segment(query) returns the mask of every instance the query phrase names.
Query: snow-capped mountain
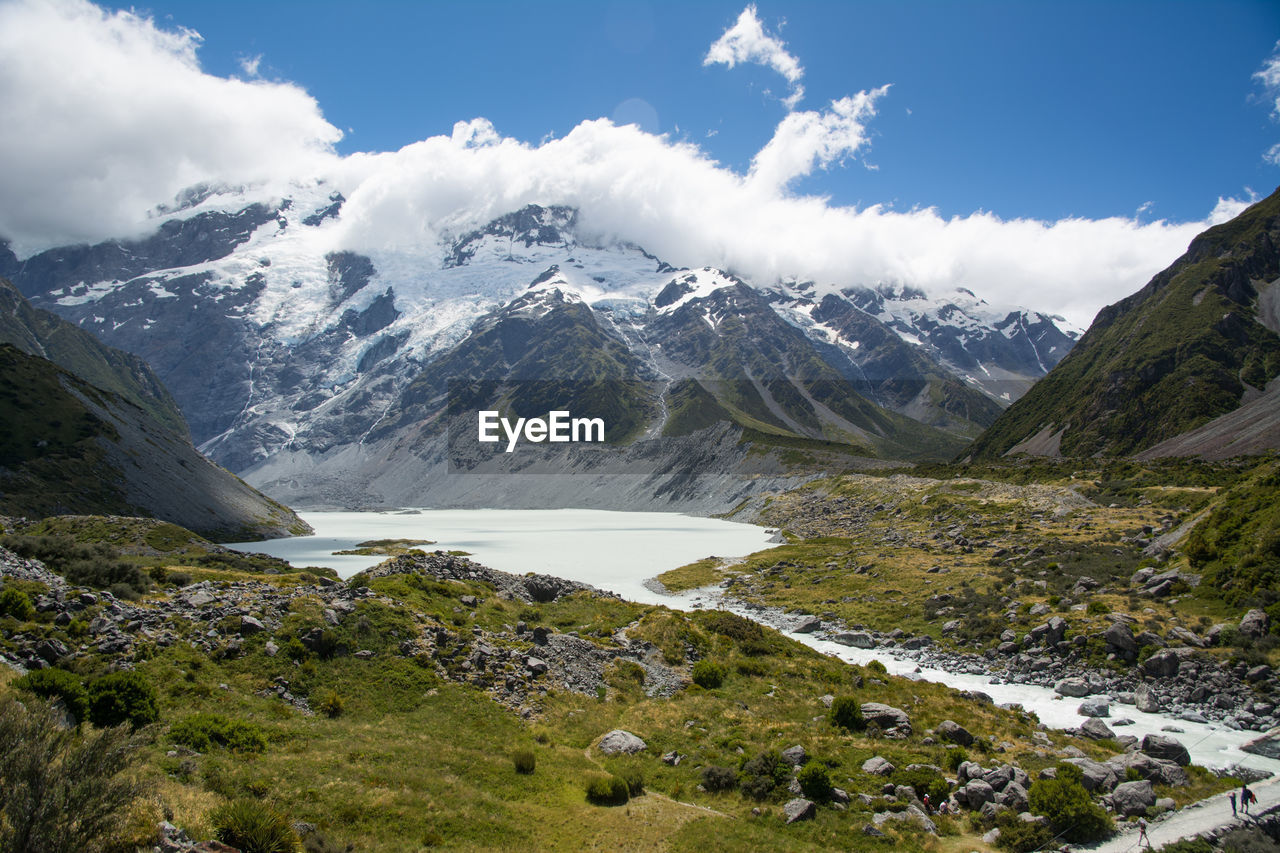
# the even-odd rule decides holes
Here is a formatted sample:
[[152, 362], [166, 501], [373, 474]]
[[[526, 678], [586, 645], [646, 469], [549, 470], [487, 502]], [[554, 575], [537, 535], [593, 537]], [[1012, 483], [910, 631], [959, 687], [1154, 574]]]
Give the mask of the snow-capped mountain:
[[[899, 458], [950, 455], [1066, 353], [1074, 337], [1059, 321], [1026, 310], [994, 311], [971, 294], [936, 300], [902, 287], [819, 293], [811, 283], [747, 282], [722, 269], [676, 269], [625, 240], [585, 236], [572, 208], [531, 206], [411, 251], [355, 253], [343, 248], [342, 196], [319, 183], [275, 199], [254, 198], [246, 189], [192, 191], [171, 210], [157, 211], [161, 223], [147, 239], [54, 249], [20, 261], [0, 245], [0, 269], [36, 304], [147, 360], [170, 388], [204, 453], [256, 483], [279, 477], [333, 481], [356, 467], [370, 483], [379, 464], [400, 465], [403, 448], [424, 446], [405, 437], [434, 421], [449, 381], [566, 379], [640, 382], [612, 401], [634, 421], [625, 441], [691, 432], [723, 419], [758, 435], [787, 435], [846, 445], [865, 455]], [[411, 502], [409, 494], [361, 487], [356, 498], [331, 493], [327, 502]], [[696, 416], [687, 405], [696, 398], [704, 404]]]

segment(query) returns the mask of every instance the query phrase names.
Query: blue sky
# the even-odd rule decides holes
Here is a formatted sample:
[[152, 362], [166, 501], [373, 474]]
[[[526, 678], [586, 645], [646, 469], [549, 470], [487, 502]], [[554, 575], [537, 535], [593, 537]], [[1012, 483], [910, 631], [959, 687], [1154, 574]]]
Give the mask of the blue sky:
[[720, 267], [762, 284], [795, 277], [834, 287], [906, 284], [939, 295], [961, 286], [1001, 305], [1028, 305], [1087, 325], [1097, 309], [1132, 293], [1181, 254], [1193, 236], [1275, 190], [1280, 178], [1280, 2], [1253, 0], [1134, 2], [638, 2], [246, 2], [157, 2], [139, 9], [74, 0], [0, 0], [0, 234], [21, 257], [54, 245], [147, 234], [179, 191], [200, 182], [233, 189], [225, 205], [285, 198], [305, 187], [338, 189], [348, 199], [326, 245], [428, 270], [439, 241], [529, 203], [575, 205], [590, 237], [634, 242], [674, 265]]
[[[1280, 38], [1280, 4], [1271, 2], [896, 2], [760, 2], [758, 19], [803, 66], [806, 96], [797, 108], [818, 109], [837, 98], [890, 83], [870, 123], [870, 145], [841, 166], [820, 171], [794, 184], [794, 191], [829, 195], [839, 205], [935, 206], [946, 217], [987, 209], [1005, 217], [1100, 217], [1141, 213], [1144, 218], [1201, 219], [1219, 196], [1238, 196], [1248, 187], [1265, 195], [1280, 182], [1280, 170], [1261, 156], [1280, 136], [1263, 88], [1253, 78]], [[745, 4], [713, 2], [466, 2], [147, 3], [160, 25], [190, 27], [202, 34], [201, 63], [212, 75], [243, 75], [241, 60], [260, 56], [259, 74], [295, 82], [315, 96], [326, 118], [345, 132], [339, 151], [386, 151], [449, 130], [455, 121], [485, 116], [501, 134], [534, 143], [549, 135], [563, 136], [584, 119], [615, 116], [620, 105], [638, 98], [652, 107], [618, 114], [696, 144], [721, 163], [743, 172], [785, 112], [786, 80], [761, 65], [702, 65], [709, 45], [733, 24]]]

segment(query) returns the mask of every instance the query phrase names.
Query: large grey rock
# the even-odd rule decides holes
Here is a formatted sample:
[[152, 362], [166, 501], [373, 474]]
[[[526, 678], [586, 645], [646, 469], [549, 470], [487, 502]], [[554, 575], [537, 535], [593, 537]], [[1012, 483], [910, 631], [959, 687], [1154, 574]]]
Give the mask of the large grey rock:
[[1078, 713], [1084, 716], [1091, 717], [1109, 717], [1109, 703], [1106, 699], [1098, 698], [1091, 698], [1082, 702], [1078, 709]]
[[1269, 618], [1265, 612], [1259, 609], [1252, 609], [1246, 613], [1239, 623], [1238, 631], [1241, 636], [1256, 640], [1266, 635], [1269, 629]]
[[1076, 766], [1082, 771], [1082, 784], [1088, 791], [1098, 793], [1107, 793], [1115, 787], [1120, 778], [1114, 767], [1086, 758], [1069, 758], [1065, 761]]
[[888, 776], [896, 769], [894, 765], [881, 756], [875, 756], [864, 761], [861, 767], [862, 771], [869, 774], [883, 776]]
[[936, 734], [945, 740], [966, 747], [971, 745], [974, 741], [974, 736], [962, 726], [951, 720], [945, 720], [936, 727]]
[[239, 631], [242, 636], [250, 636], [267, 630], [264, 624], [259, 620], [252, 616], [245, 615], [241, 617]]
[[1241, 747], [1242, 751], [1275, 759], [1280, 759], [1280, 728], [1273, 728], [1265, 734], [1248, 742]]
[[1146, 713], [1158, 713], [1162, 710], [1162, 706], [1154, 692], [1147, 684], [1143, 683], [1138, 685], [1134, 692], [1134, 703], [1137, 710]]
[[1024, 812], [1029, 806], [1028, 791], [1016, 782], [1010, 782], [997, 796], [997, 803], [1018, 812]]
[[631, 754], [641, 752], [647, 748], [647, 744], [641, 738], [625, 730], [617, 729], [609, 732], [603, 736], [596, 747], [604, 755]]
[[784, 805], [783, 810], [788, 825], [803, 820], [810, 820], [815, 817], [817, 809], [816, 805], [813, 801], [803, 798], [796, 798], [789, 801]]
[[1151, 655], [1142, 665], [1143, 672], [1152, 677], [1171, 677], [1176, 675], [1180, 666], [1180, 659], [1177, 653], [1170, 649], [1163, 649]]
[[987, 803], [995, 801], [995, 792], [991, 785], [982, 779], [971, 779], [956, 795], [961, 796], [971, 810], [977, 810]]
[[880, 703], [863, 703], [860, 707], [861, 712], [868, 725], [874, 724], [885, 734], [905, 737], [911, 735], [911, 726], [909, 716], [903, 710]]
[[793, 766], [798, 767], [802, 766], [807, 761], [807, 753], [804, 747], [800, 745], [795, 745], [781, 751], [780, 755], [783, 761]]
[[1081, 727], [1081, 733], [1086, 737], [1097, 740], [1114, 738], [1115, 734], [1101, 719], [1095, 718], [1091, 718], [1084, 723]]
[[871, 649], [876, 647], [876, 642], [870, 635], [864, 632], [843, 632], [832, 636], [833, 641], [847, 646], [864, 649]]
[[821, 619], [814, 617], [810, 617], [803, 620], [800, 625], [794, 629], [794, 633], [807, 634], [811, 634], [821, 629], [822, 625]]
[[1061, 680], [1056, 683], [1054, 688], [1055, 692], [1061, 695], [1070, 697], [1079, 698], [1089, 695], [1092, 691], [1087, 681], [1081, 678], [1075, 677], [1069, 677]]
[[938, 835], [936, 824], [917, 805], [911, 804], [903, 812], [881, 812], [873, 815], [873, 823], [878, 827], [889, 821], [913, 824], [931, 835]]
[[1190, 762], [1190, 757], [1187, 749], [1181, 742], [1174, 738], [1166, 735], [1148, 734], [1142, 739], [1141, 751], [1146, 754], [1155, 758], [1172, 761], [1180, 766], [1187, 766]]
[[1127, 654], [1136, 654], [1139, 648], [1131, 628], [1123, 622], [1114, 622], [1103, 634], [1103, 638], [1109, 646]]
[[1151, 782], [1146, 780], [1121, 783], [1111, 792], [1111, 801], [1116, 812], [1124, 816], [1130, 816], [1144, 814], [1148, 808], [1156, 804], [1156, 796]]

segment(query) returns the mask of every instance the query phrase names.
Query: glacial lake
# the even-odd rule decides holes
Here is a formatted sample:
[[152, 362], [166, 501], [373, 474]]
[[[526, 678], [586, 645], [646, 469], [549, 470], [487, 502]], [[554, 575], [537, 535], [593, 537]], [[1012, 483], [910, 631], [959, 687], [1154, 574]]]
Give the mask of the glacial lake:
[[[709, 588], [672, 595], [658, 594], [645, 583], [663, 572], [709, 556], [737, 558], [771, 547], [771, 532], [757, 526], [670, 513], [561, 509], [553, 510], [408, 510], [377, 512], [300, 512], [316, 535], [229, 545], [239, 550], [270, 554], [298, 566], [333, 567], [344, 579], [385, 559], [377, 556], [334, 556], [334, 551], [354, 548], [360, 542], [379, 539], [427, 539], [436, 542], [425, 550], [463, 550], [485, 565], [512, 573], [540, 572], [587, 583], [634, 601], [686, 609], [723, 607], [778, 628], [817, 650], [860, 665], [877, 658], [894, 674], [940, 682], [959, 689], [984, 691], [998, 703], [1017, 703], [1036, 713], [1044, 724], [1057, 728], [1076, 728], [1086, 720], [1076, 712], [1082, 699], [1064, 698], [1041, 686], [994, 682], [990, 676], [958, 673], [921, 667], [909, 656], [886, 649], [860, 650], [809, 635], [789, 632], [799, 620], [779, 614], [764, 615], [722, 601], [719, 589]], [[1231, 730], [1218, 724], [1192, 723], [1169, 715], [1140, 713], [1133, 706], [1112, 703], [1109, 726], [1118, 718], [1132, 718], [1134, 725], [1114, 728], [1117, 734], [1146, 735], [1175, 727], [1195, 762], [1216, 768], [1239, 763], [1280, 773], [1280, 762], [1245, 753], [1238, 748], [1260, 733]]]
[[664, 572], [709, 556], [740, 557], [770, 547], [771, 532], [754, 525], [663, 512], [626, 512], [577, 509], [534, 510], [408, 510], [377, 512], [300, 512], [301, 517], [315, 529], [316, 535], [228, 545], [238, 550], [269, 554], [299, 566], [330, 567], [345, 579], [386, 559], [378, 556], [333, 555], [333, 551], [353, 549], [360, 542], [382, 539], [433, 540], [424, 550], [459, 550], [469, 552], [471, 558], [492, 568], [516, 574], [544, 573], [586, 583], [642, 603], [672, 603], [672, 599], [649, 590], [643, 582]]

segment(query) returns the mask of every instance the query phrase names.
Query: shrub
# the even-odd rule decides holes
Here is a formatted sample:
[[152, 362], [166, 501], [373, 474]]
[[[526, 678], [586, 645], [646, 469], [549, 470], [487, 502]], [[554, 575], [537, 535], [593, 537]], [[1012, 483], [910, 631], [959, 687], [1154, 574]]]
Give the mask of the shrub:
[[877, 659], [873, 659], [866, 664], [867, 670], [877, 675], [887, 675], [887, 669], [884, 664]]
[[713, 689], [721, 686], [726, 675], [725, 668], [721, 665], [707, 659], [702, 659], [695, 663], [692, 670], [692, 678], [695, 684], [707, 689]]
[[860, 710], [860, 706], [856, 698], [851, 696], [839, 696], [834, 699], [830, 708], [829, 717], [832, 724], [851, 732], [863, 731], [866, 727], [866, 722]]
[[1096, 600], [1088, 602], [1087, 609], [1087, 613], [1095, 615], [1104, 615], [1111, 612], [1110, 606], [1104, 602]]
[[294, 853], [299, 842], [287, 818], [265, 803], [250, 799], [240, 799], [225, 804], [211, 812], [210, 819], [216, 839], [245, 853]]
[[141, 742], [126, 729], [76, 730], [63, 729], [49, 703], [39, 700], [22, 703], [7, 697], [0, 699], [0, 827], [0, 850], [48, 853], [71, 850], [93, 853], [111, 849], [134, 801], [146, 792], [137, 776], [127, 770], [142, 757]]
[[1073, 765], [1062, 763], [1057, 765], [1057, 778], [1036, 780], [1029, 791], [1030, 810], [1034, 813], [1047, 817], [1054, 833], [1073, 843], [1081, 843], [1101, 838], [1111, 831], [1113, 827], [1111, 819], [1102, 807], [1093, 801], [1082, 783], [1082, 771]]
[[806, 797], [817, 802], [825, 802], [830, 798], [833, 785], [832, 784], [826, 767], [815, 761], [809, 761], [798, 773], [797, 780]]
[[65, 670], [57, 668], [32, 671], [13, 682], [14, 686], [28, 691], [47, 699], [60, 699], [79, 724], [89, 719], [89, 695], [79, 677]]
[[710, 765], [703, 768], [701, 772], [701, 783], [708, 792], [717, 792], [731, 790], [737, 785], [737, 775], [730, 768], [714, 765]]
[[199, 752], [207, 752], [216, 747], [224, 747], [234, 752], [253, 753], [262, 752], [267, 746], [266, 735], [260, 726], [243, 720], [233, 720], [219, 714], [196, 714], [184, 718], [171, 727], [170, 738], [174, 743], [181, 744]]
[[945, 756], [945, 764], [947, 768], [953, 771], [957, 770], [961, 764], [968, 760], [967, 752], [961, 747], [955, 746], [947, 749]]
[[592, 774], [586, 781], [585, 788], [587, 800], [595, 805], [623, 805], [629, 800], [629, 789], [626, 781], [617, 776], [609, 774]]
[[522, 749], [516, 751], [513, 755], [514, 770], [518, 773], [527, 775], [534, 773], [536, 768], [536, 756], [532, 749]]
[[156, 690], [142, 674], [132, 671], [123, 671], [108, 674], [92, 682], [88, 688], [90, 708], [89, 713], [91, 721], [97, 726], [115, 726], [127, 722], [135, 729], [159, 720], [158, 700]]
[[763, 640], [765, 636], [763, 628], [756, 622], [728, 611], [714, 610], [705, 613], [702, 619], [703, 625], [711, 631], [739, 642], [744, 641], [756, 641]]
[[744, 793], [758, 800], [764, 800], [780, 785], [786, 782], [787, 772], [778, 752], [769, 750], [745, 762], [741, 770], [741, 787]]
[[36, 611], [29, 598], [25, 592], [12, 588], [5, 588], [0, 594], [0, 616], [11, 616], [20, 621], [29, 621], [34, 618]]
[[1012, 810], [1003, 810], [995, 820], [1000, 832], [997, 844], [1003, 849], [1013, 851], [1013, 853], [1029, 853], [1045, 848], [1053, 838], [1053, 832], [1047, 827], [1021, 820]]
[[316, 709], [330, 718], [335, 718], [339, 716], [343, 713], [345, 706], [345, 701], [341, 695], [335, 691], [329, 690], [320, 698]]

